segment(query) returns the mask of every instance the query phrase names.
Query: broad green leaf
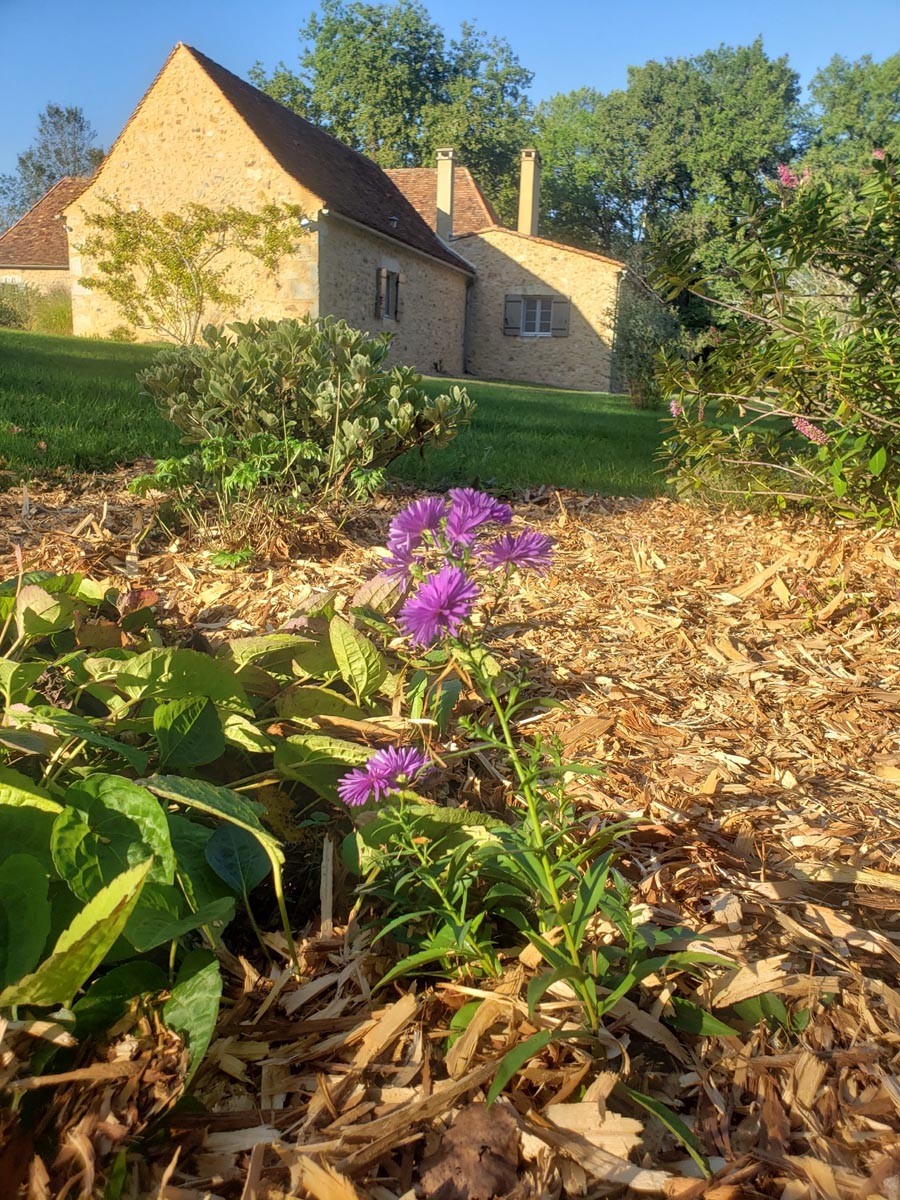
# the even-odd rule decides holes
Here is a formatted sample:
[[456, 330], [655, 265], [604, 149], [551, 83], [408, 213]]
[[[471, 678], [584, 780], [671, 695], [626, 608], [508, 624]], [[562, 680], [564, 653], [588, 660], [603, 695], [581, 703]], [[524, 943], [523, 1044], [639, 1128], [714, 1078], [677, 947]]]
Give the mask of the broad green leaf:
[[142, 653], [120, 660], [110, 655], [84, 660], [85, 669], [96, 679], [114, 683], [117, 688], [132, 699], [151, 697], [166, 701], [193, 696], [207, 697], [217, 703], [248, 711], [249, 703], [232, 665], [226, 661], [186, 648], [153, 648]]
[[337, 782], [347, 771], [366, 762], [372, 751], [364, 746], [319, 734], [305, 734], [288, 737], [278, 744], [274, 757], [274, 769], [286, 779], [299, 780], [323, 797], [333, 801], [338, 801]]
[[655, 1116], [684, 1147], [706, 1178], [711, 1178], [712, 1173], [702, 1152], [698, 1139], [683, 1121], [663, 1102], [632, 1089], [620, 1082], [615, 1085], [614, 1092], [626, 1098], [639, 1107]]
[[32, 720], [50, 726], [61, 735], [86, 741], [90, 744], [111, 751], [127, 762], [135, 772], [142, 773], [146, 768], [150, 756], [146, 752], [108, 736], [99, 729], [91, 721], [77, 713], [45, 707], [37, 707], [32, 710]]
[[139, 952], [143, 953], [165, 943], [175, 941], [194, 930], [207, 926], [217, 933], [234, 918], [235, 900], [230, 896], [221, 898], [195, 911], [189, 910], [179, 889], [166, 885], [147, 883], [123, 932], [123, 937]]
[[71, 622], [75, 603], [63, 593], [53, 596], [40, 586], [33, 584], [23, 587], [16, 598], [15, 607], [16, 628], [20, 638], [36, 638], [45, 637], [67, 627]]
[[76, 1019], [75, 1035], [81, 1038], [108, 1028], [122, 1017], [134, 999], [163, 991], [168, 985], [168, 979], [164, 971], [156, 964], [147, 960], [136, 960], [113, 968], [94, 982], [83, 996], [74, 1004], [73, 1009]]
[[54, 820], [63, 809], [45, 791], [23, 774], [10, 768], [0, 766], [0, 859], [10, 853], [26, 853], [36, 858], [48, 874], [52, 869], [50, 842]]
[[102, 961], [121, 933], [137, 901], [151, 865], [149, 860], [123, 873], [94, 896], [59, 937], [52, 953], [36, 970], [0, 992], [0, 1007], [19, 1005], [47, 1006], [57, 1004], [70, 1005], [76, 993]]
[[[22, 586], [38, 585], [47, 593], [52, 595], [62, 593], [73, 595], [78, 595], [83, 583], [83, 577], [79, 574], [58, 574], [48, 571], [35, 570], [24, 573], [21, 580]], [[0, 597], [15, 596], [19, 589], [20, 582], [18, 577], [12, 577], [0, 583]]]
[[349, 600], [350, 608], [368, 608], [381, 615], [391, 615], [405, 595], [405, 585], [403, 579], [382, 572], [364, 581]]
[[870, 473], [876, 477], [880, 476], [883, 472], [887, 463], [887, 454], [885, 446], [880, 446], [871, 457], [868, 464]]
[[48, 897], [48, 878], [46, 869], [36, 858], [24, 853], [13, 853], [0, 866], [0, 985], [5, 986], [14, 982], [33, 969], [39, 961], [50, 930], [51, 915]]
[[297, 685], [290, 688], [280, 697], [276, 707], [279, 716], [285, 719], [301, 720], [321, 716], [331, 716], [359, 720], [365, 717], [366, 713], [349, 698], [336, 691], [324, 687]]
[[206, 860], [223, 881], [240, 894], [246, 896], [266, 878], [271, 870], [268, 856], [255, 836], [233, 825], [224, 825], [215, 831], [206, 846]]
[[160, 753], [160, 766], [164, 768], [186, 769], [206, 765], [221, 757], [225, 750], [225, 740], [222, 725], [215, 704], [209, 698], [193, 696], [169, 701], [158, 705], [153, 714], [153, 726]]
[[284, 861], [277, 839], [263, 827], [253, 806], [240, 794], [229, 789], [201, 780], [186, 779], [178, 776], [156, 775], [145, 781], [145, 786], [157, 795], [215, 817], [221, 818], [253, 834], [266, 848], [271, 858], [273, 853], [278, 861]]
[[277, 744], [276, 739], [261, 729], [246, 717], [235, 712], [220, 713], [225, 742], [249, 753], [273, 753]]
[[57, 870], [78, 897], [87, 900], [127, 869], [152, 858], [149, 874], [150, 881], [171, 884], [174, 879], [175, 861], [165, 813], [161, 805], [145, 789], [119, 776], [96, 774], [68, 788], [64, 810], [55, 818], [51, 839], [53, 860]]
[[233, 892], [208, 864], [205, 853], [207, 844], [214, 830], [191, 819], [181, 813], [168, 813], [169, 830], [176, 859], [176, 878], [191, 907], [197, 910], [218, 899], [233, 896]]
[[44, 672], [47, 665], [43, 662], [17, 662], [3, 657], [0, 661], [0, 689], [5, 707], [22, 703], [29, 703], [34, 695], [32, 685]]
[[387, 676], [388, 670], [385, 658], [371, 640], [337, 614], [329, 623], [329, 640], [343, 681], [352, 689], [358, 700], [363, 700], [375, 692]]
[[228, 641], [219, 649], [217, 657], [231, 659], [239, 668], [254, 663], [266, 669], [289, 677], [292, 673], [291, 664], [296, 655], [315, 643], [316, 639], [299, 635], [283, 633], [273, 633], [264, 635], [233, 639]]
[[504, 1088], [522, 1067], [556, 1038], [553, 1030], [541, 1030], [518, 1044], [503, 1057], [491, 1085], [486, 1098], [487, 1105], [492, 1105]]
[[210, 952], [201, 950], [189, 954], [183, 962], [170, 998], [163, 1007], [162, 1014], [164, 1023], [182, 1038], [190, 1054], [190, 1066], [185, 1079], [185, 1089], [200, 1065], [207, 1050], [214, 1031], [222, 992], [222, 981], [217, 960]]

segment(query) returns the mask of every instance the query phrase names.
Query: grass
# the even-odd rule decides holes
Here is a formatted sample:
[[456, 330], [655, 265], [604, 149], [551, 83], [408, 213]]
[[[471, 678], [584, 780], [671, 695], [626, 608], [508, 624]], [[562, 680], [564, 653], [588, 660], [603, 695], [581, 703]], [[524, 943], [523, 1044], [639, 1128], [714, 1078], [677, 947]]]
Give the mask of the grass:
[[[633, 409], [627, 399], [598, 393], [559, 391], [544, 387], [465, 380], [426, 379], [425, 387], [435, 395], [457, 381], [464, 385], [479, 405], [472, 425], [444, 449], [407, 455], [392, 466], [393, 477], [425, 487], [475, 483], [508, 489], [546, 484], [616, 495], [652, 495], [664, 490], [654, 457], [663, 433], [659, 412]], [[102, 470], [143, 457], [162, 457], [179, 453], [179, 435], [138, 392], [134, 374], [152, 361], [155, 347], [0, 330], [0, 467], [19, 475], [51, 469]]]

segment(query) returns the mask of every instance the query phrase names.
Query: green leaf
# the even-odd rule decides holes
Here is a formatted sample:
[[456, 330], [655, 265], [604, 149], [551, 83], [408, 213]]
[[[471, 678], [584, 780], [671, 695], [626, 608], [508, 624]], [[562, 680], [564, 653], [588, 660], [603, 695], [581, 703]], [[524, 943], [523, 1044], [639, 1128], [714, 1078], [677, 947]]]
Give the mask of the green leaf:
[[46, 792], [26, 776], [10, 768], [0, 767], [0, 858], [11, 852], [19, 852], [31, 855], [40, 862], [47, 874], [53, 869], [50, 842], [54, 820], [63, 807], [52, 800]]
[[615, 1085], [614, 1092], [622, 1096], [641, 1108], [655, 1116], [665, 1127], [683, 1146], [706, 1178], [711, 1178], [712, 1173], [702, 1152], [698, 1139], [683, 1121], [664, 1103], [635, 1090], [620, 1082]]
[[385, 658], [369, 638], [353, 627], [341, 617], [336, 615], [329, 624], [329, 640], [343, 681], [352, 689], [358, 700], [363, 700], [375, 692], [387, 676], [388, 670]]
[[132, 699], [151, 697], [167, 700], [202, 696], [224, 705], [247, 711], [251, 707], [230, 663], [193, 650], [182, 648], [153, 648], [121, 660], [110, 655], [84, 659], [84, 667], [93, 678], [114, 683], [117, 688]]
[[169, 830], [176, 859], [176, 879], [192, 908], [197, 909], [223, 897], [233, 896], [233, 892], [207, 863], [205, 850], [214, 830], [191, 819], [181, 813], [168, 813]]
[[25, 853], [13, 853], [0, 866], [0, 985], [5, 986], [14, 982], [33, 969], [39, 961], [50, 930], [51, 912], [48, 897], [48, 878], [46, 869], [37, 859]]
[[80, 1039], [105, 1029], [120, 1020], [134, 999], [163, 991], [168, 985], [168, 979], [164, 971], [156, 964], [147, 960], [136, 960], [113, 968], [94, 982], [83, 996], [75, 1002], [73, 1009], [76, 1019], [75, 1033]]
[[187, 956], [179, 972], [169, 1000], [163, 1007], [162, 1014], [165, 1024], [183, 1039], [190, 1055], [190, 1066], [185, 1079], [185, 1089], [200, 1065], [207, 1050], [214, 1031], [222, 992], [222, 981], [217, 960], [210, 952], [201, 950]]
[[38, 585], [26, 585], [19, 591], [15, 604], [15, 616], [17, 632], [20, 638], [34, 639], [48, 636], [69, 626], [71, 622], [75, 603], [63, 593], [55, 597]]
[[32, 685], [45, 671], [47, 665], [43, 662], [28, 662], [24, 663], [4, 658], [0, 660], [0, 690], [6, 708], [14, 704], [30, 703], [34, 696]]
[[552, 1030], [541, 1030], [519, 1043], [502, 1058], [485, 1100], [488, 1106], [492, 1104], [521, 1067], [553, 1041], [556, 1036]]
[[231, 887], [239, 893], [246, 896], [266, 878], [270, 870], [269, 858], [255, 836], [232, 825], [225, 825], [216, 830], [206, 845], [206, 860], [216, 873]]
[[276, 739], [267, 733], [243, 715], [235, 712], [227, 712], [224, 716], [222, 723], [224, 737], [227, 744], [235, 746], [248, 753], [274, 753], [277, 743]]
[[880, 446], [871, 457], [868, 465], [870, 473], [876, 477], [880, 476], [884, 470], [887, 463], [887, 452], [885, 446]]
[[666, 1023], [676, 1030], [700, 1036], [728, 1036], [735, 1035], [739, 1032], [723, 1022], [697, 1005], [690, 1001], [676, 997], [671, 997], [672, 1013], [663, 1015]]
[[165, 943], [176, 941], [188, 933], [205, 926], [219, 931], [234, 918], [235, 900], [230, 896], [221, 898], [195, 911], [186, 910], [182, 894], [177, 888], [159, 884], [148, 883], [144, 888], [141, 896], [123, 932], [124, 938], [139, 952], [143, 953]]
[[595, 860], [588, 868], [583, 876], [574, 900], [570, 921], [575, 945], [580, 947], [590, 920], [597, 910], [606, 892], [612, 856], [606, 855]]
[[187, 769], [210, 764], [225, 753], [225, 739], [222, 725], [215, 704], [209, 698], [193, 696], [177, 699], [158, 705], [153, 714], [153, 726], [160, 753], [160, 766], [164, 768]]
[[75, 994], [100, 964], [121, 933], [137, 901], [151, 865], [149, 860], [124, 872], [94, 896], [59, 937], [52, 953], [32, 974], [25, 976], [0, 992], [0, 1007], [19, 1005], [48, 1006], [58, 1004], [70, 1006]]
[[285, 719], [301, 720], [321, 716], [331, 716], [357, 720], [363, 719], [367, 714], [349, 698], [334, 690], [323, 687], [303, 685], [297, 685], [290, 688], [279, 698], [276, 708], [278, 715]]
[[397, 963], [379, 981], [374, 990], [379, 990], [395, 979], [407, 974], [429, 963], [452, 957], [453, 951], [450, 945], [431, 947], [408, 956]]
[[213, 816], [221, 818], [253, 834], [266, 848], [271, 858], [273, 854], [279, 862], [283, 860], [278, 840], [263, 827], [255, 810], [248, 801], [238, 793], [205, 781], [189, 779], [177, 776], [155, 775], [144, 781], [144, 785], [157, 795]]
[[294, 735], [282, 740], [277, 746], [274, 757], [274, 768], [285, 779], [298, 780], [325, 798], [338, 803], [337, 782], [352, 767], [363, 765], [371, 755], [371, 750], [364, 746], [319, 734]]
[[95, 724], [77, 713], [45, 707], [37, 707], [32, 710], [31, 719], [37, 722], [48, 725], [65, 737], [76, 738], [110, 751], [127, 762], [135, 772], [142, 773], [146, 768], [149, 758], [148, 754], [139, 749], [108, 736], [96, 728]]
[[126, 869], [151, 859], [148, 877], [151, 881], [170, 884], [174, 881], [175, 860], [165, 813], [160, 804], [145, 789], [119, 776], [96, 774], [68, 788], [65, 807], [55, 820], [51, 837], [53, 861], [59, 873], [78, 897], [86, 901]]

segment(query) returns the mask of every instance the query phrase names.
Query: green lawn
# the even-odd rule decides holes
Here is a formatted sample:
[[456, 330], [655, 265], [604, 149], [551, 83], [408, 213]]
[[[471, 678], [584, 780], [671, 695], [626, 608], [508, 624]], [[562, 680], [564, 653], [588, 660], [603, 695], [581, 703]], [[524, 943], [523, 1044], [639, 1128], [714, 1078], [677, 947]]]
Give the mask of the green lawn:
[[[443, 450], [409, 455], [393, 464], [394, 477], [426, 487], [460, 483], [492, 484], [504, 488], [548, 484], [609, 494], [649, 495], [664, 490], [654, 455], [662, 434], [659, 412], [634, 410], [625, 398], [592, 393], [557, 391], [544, 387], [467, 381], [462, 381], [479, 405], [472, 425]], [[0, 469], [19, 473], [51, 468], [104, 469], [142, 457], [160, 457], [179, 452], [178, 433], [138, 394], [134, 373], [149, 363], [156, 350], [152, 347], [0, 330]], [[434, 395], [455, 381], [428, 379], [425, 385]]]

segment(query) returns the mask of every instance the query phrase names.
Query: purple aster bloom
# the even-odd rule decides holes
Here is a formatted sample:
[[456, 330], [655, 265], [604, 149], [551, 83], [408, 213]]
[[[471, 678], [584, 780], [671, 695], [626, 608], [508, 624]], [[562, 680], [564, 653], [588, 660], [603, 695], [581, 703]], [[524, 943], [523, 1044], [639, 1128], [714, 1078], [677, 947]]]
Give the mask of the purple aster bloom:
[[340, 797], [348, 806], [359, 807], [373, 799], [377, 802], [393, 792], [400, 790], [431, 767], [426, 755], [414, 747], [390, 747], [377, 752], [368, 759], [364, 767], [354, 769], [343, 776], [338, 783], [337, 788]]
[[401, 549], [411, 551], [420, 545], [426, 532], [438, 532], [442, 519], [447, 515], [448, 503], [443, 497], [429, 496], [415, 500], [398, 513], [390, 523], [388, 535], [388, 547], [393, 553]]
[[554, 541], [548, 536], [532, 529], [528, 529], [516, 535], [506, 533], [484, 549], [482, 556], [487, 565], [493, 568], [530, 568], [541, 574], [545, 573], [551, 564]]
[[397, 620], [401, 629], [416, 645], [428, 647], [443, 633], [456, 634], [460, 626], [469, 616], [480, 590], [460, 567], [446, 566], [423, 581], [401, 609]]
[[474, 541], [476, 531], [483, 525], [491, 522], [503, 525], [509, 524], [513, 515], [510, 506], [483, 492], [470, 488], [456, 488], [449, 491], [452, 502], [447, 520], [447, 535], [452, 543], [467, 545]]
[[411, 565], [416, 561], [413, 548], [401, 543], [388, 544], [389, 555], [383, 560], [384, 564], [383, 574], [393, 579], [397, 579], [408, 583]]

